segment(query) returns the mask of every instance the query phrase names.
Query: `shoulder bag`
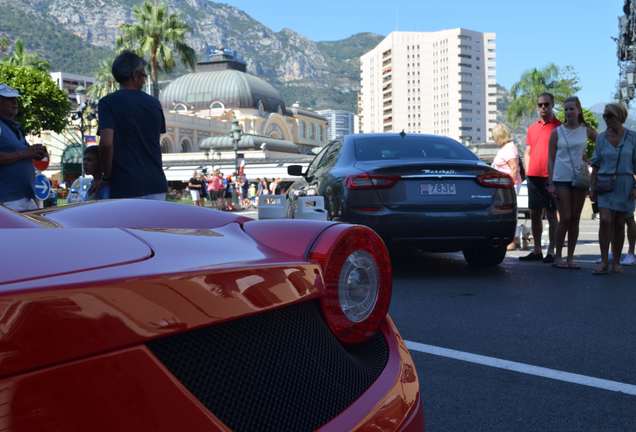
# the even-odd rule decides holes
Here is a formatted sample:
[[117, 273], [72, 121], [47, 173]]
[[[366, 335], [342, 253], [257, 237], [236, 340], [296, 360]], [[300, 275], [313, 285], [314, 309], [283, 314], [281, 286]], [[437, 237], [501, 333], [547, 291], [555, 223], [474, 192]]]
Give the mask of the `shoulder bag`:
[[[616, 179], [623, 145], [619, 143], [619, 152], [614, 172], [613, 174], [597, 174], [596, 185], [596, 193], [602, 194], [612, 192], [615, 186]], [[627, 130], [625, 130], [625, 134], [627, 134]], [[608, 142], [609, 146], [611, 144]]]
[[566, 144], [567, 151], [572, 167], [573, 177], [571, 183], [572, 187], [579, 189], [583, 189], [587, 190], [590, 186], [590, 176], [587, 164], [582, 161], [577, 165], [574, 164], [570, 149], [569, 143], [565, 135], [559, 126], [558, 132], [563, 138]]

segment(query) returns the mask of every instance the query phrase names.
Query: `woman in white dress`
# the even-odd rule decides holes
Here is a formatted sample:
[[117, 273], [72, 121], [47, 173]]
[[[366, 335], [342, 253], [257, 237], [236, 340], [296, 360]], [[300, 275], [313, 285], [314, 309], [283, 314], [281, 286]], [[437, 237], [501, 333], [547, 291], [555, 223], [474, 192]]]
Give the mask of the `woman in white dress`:
[[[549, 159], [548, 163], [549, 179], [548, 191], [556, 197], [559, 219], [556, 236], [556, 255], [553, 267], [567, 269], [577, 269], [581, 268], [574, 262], [574, 252], [578, 238], [580, 217], [590, 184], [584, 185], [578, 184], [577, 179], [584, 175], [589, 178], [589, 169], [585, 154], [588, 140], [596, 140], [597, 132], [585, 124], [582, 107], [578, 97], [569, 97], [564, 102], [565, 123], [553, 130], [549, 144]], [[568, 238], [567, 261], [562, 260], [562, 252], [566, 234]]]

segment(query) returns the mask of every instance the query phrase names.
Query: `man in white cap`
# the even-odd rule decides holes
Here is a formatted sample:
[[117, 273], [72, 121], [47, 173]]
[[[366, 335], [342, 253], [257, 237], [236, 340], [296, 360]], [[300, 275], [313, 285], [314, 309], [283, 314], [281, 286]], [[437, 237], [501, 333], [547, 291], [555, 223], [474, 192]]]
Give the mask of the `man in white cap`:
[[39, 160], [47, 156], [45, 147], [38, 144], [31, 146], [27, 143], [20, 124], [16, 122], [18, 111], [18, 98], [20, 94], [14, 89], [4, 84], [0, 84], [0, 204], [18, 211], [24, 211], [36, 209], [37, 207], [33, 199], [34, 196], [32, 186], [34, 175], [33, 159]]

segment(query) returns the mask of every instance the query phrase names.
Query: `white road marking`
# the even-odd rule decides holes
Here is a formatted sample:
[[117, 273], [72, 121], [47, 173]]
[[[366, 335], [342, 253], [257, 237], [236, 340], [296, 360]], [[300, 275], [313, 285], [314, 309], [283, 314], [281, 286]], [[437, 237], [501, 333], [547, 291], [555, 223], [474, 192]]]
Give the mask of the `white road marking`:
[[512, 361], [470, 353], [406, 340], [406, 345], [410, 350], [472, 363], [516, 372], [586, 386], [636, 396], [636, 385], [629, 384], [582, 375]]

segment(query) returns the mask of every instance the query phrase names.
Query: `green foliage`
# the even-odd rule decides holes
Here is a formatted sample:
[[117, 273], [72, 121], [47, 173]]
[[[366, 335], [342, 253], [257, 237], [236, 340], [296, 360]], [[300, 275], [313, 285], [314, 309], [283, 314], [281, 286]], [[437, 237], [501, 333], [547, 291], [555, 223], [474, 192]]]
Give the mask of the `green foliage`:
[[131, 24], [123, 24], [120, 28], [120, 34], [117, 39], [116, 44], [119, 49], [130, 49], [149, 60], [150, 72], [154, 97], [158, 97], [159, 93], [158, 78], [159, 71], [168, 72], [172, 71], [176, 65], [175, 55], [179, 57], [182, 62], [194, 70], [196, 62], [196, 54], [193, 48], [187, 44], [186, 36], [191, 30], [180, 15], [170, 12], [166, 4], [145, 0], [143, 4], [133, 8], [133, 16], [136, 21]]
[[566, 98], [575, 94], [582, 88], [579, 86], [578, 77], [572, 67], [559, 68], [556, 64], [550, 64], [542, 69], [534, 69], [524, 72], [519, 81], [512, 86], [510, 92], [511, 100], [508, 107], [507, 116], [510, 123], [516, 128], [524, 118], [535, 116], [537, 99], [540, 94], [544, 92], [551, 92], [555, 97], [555, 101], [558, 105]]
[[318, 47], [323, 54], [330, 57], [336, 61], [349, 61], [352, 59], [358, 58], [375, 47], [378, 43], [384, 39], [384, 36], [379, 35], [372, 33], [359, 33], [342, 40], [334, 41], [325, 41], [317, 43]]
[[0, 13], [0, 33], [7, 34], [12, 41], [18, 38], [24, 41], [27, 49], [38, 53], [51, 64], [52, 70], [60, 70], [71, 73], [92, 74], [97, 68], [101, 59], [112, 55], [112, 50], [107, 48], [94, 46], [68, 31], [63, 29], [53, 18], [31, 14], [15, 6], [13, 2], [3, 2], [2, 7], [2, 13]]
[[96, 72], [95, 77], [95, 83], [88, 88], [87, 93], [88, 97], [93, 100], [97, 100], [117, 90], [118, 85], [113, 76], [111, 71], [111, 67], [113, 59], [107, 59], [102, 61], [99, 68]]
[[[597, 116], [591, 111], [589, 109], [583, 108], [583, 114], [584, 120], [587, 126], [596, 130], [598, 129], [599, 124]], [[588, 139], [586, 149], [586, 154], [588, 158], [592, 157], [595, 146], [595, 142]], [[555, 112], [557, 119], [563, 123], [565, 122], [565, 115], [564, 110], [560, 109]]]
[[36, 53], [31, 53], [25, 49], [24, 44], [19, 37], [15, 42], [11, 55], [2, 60], [10, 65], [31, 67], [44, 72], [49, 72], [50, 66], [48, 62], [42, 58]]
[[59, 133], [65, 128], [70, 108], [70, 103], [65, 92], [59, 89], [47, 73], [30, 67], [14, 66], [7, 64], [0, 64], [0, 81], [17, 89], [23, 96], [19, 99], [20, 105], [20, 111], [18, 119], [27, 133], [37, 134], [43, 130], [51, 130]]

